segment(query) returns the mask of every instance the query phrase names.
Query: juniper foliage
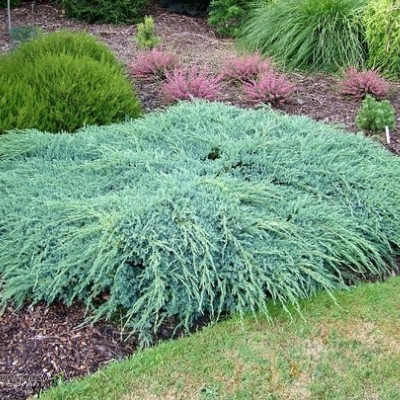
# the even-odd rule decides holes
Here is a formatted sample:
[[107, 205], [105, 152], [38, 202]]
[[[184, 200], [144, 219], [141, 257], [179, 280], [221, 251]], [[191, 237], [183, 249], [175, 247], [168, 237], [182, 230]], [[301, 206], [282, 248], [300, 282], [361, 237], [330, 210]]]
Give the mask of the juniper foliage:
[[270, 297], [277, 302], [297, 304], [299, 298], [309, 297], [319, 290], [344, 287], [347, 280], [384, 274], [399, 254], [400, 236], [400, 160], [363, 136], [352, 135], [303, 117], [289, 117], [267, 110], [243, 110], [216, 103], [185, 103], [132, 122], [101, 127], [86, 127], [74, 135], [53, 135], [32, 130], [0, 136], [0, 273], [2, 284], [1, 298], [3, 305], [10, 301], [16, 303], [62, 300], [69, 304], [80, 298], [91, 308], [96, 297], [109, 292], [109, 299], [95, 308], [92, 320], [123, 310], [127, 327], [139, 333], [143, 344], [151, 340], [152, 334], [167, 317], [174, 316], [186, 327], [198, 316], [209, 312], [215, 319], [222, 311], [243, 312], [265, 309], [265, 300]]

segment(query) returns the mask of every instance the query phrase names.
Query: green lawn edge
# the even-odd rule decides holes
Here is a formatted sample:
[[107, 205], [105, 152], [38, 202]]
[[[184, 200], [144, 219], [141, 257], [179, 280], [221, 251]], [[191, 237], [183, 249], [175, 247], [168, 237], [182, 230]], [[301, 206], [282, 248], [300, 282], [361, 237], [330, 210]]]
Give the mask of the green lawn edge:
[[183, 338], [162, 343], [155, 347], [139, 351], [130, 358], [121, 362], [115, 362], [93, 374], [70, 382], [59, 382], [56, 387], [39, 395], [40, 400], [70, 400], [197, 399], [392, 399], [400, 399], [400, 277], [395, 277], [383, 282], [362, 284], [347, 291], [334, 291], [337, 304], [326, 292], [301, 302], [301, 315], [295, 312], [289, 314], [280, 306], [272, 306], [272, 321], [261, 315], [240, 317], [236, 316], [208, 327], [197, 333]]

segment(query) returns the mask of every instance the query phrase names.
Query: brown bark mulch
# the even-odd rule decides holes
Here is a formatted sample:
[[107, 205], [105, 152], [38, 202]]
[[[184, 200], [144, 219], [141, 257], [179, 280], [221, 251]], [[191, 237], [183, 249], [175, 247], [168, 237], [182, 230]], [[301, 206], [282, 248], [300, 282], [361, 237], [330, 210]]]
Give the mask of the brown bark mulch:
[[[91, 373], [111, 362], [125, 358], [133, 354], [138, 347], [138, 341], [136, 335], [131, 335], [116, 323], [102, 321], [91, 325], [84, 324], [86, 315], [84, 305], [78, 302], [68, 307], [61, 303], [55, 303], [48, 305], [41, 303], [35, 306], [27, 306], [17, 311], [10, 305], [0, 317], [0, 400], [14, 400], [31, 399], [36, 394], [43, 390], [56, 385], [60, 382]], [[153, 338], [155, 343], [184, 335], [183, 329], [176, 329], [177, 321], [171, 318], [164, 322]], [[194, 332], [211, 322], [209, 317], [205, 316], [195, 321], [190, 332]]]
[[[84, 307], [80, 303], [69, 307], [59, 304], [48, 306], [41, 304], [16, 311], [10, 306], [0, 318], [0, 400], [21, 400], [58, 382], [95, 371], [112, 360], [118, 360], [133, 353], [137, 347], [134, 336], [127, 340], [116, 325], [104, 322], [90, 326], [78, 327], [84, 321]], [[168, 13], [156, 4], [152, 4], [146, 14], [154, 16], [157, 32], [162, 37], [164, 49], [180, 54], [184, 62], [210, 66], [216, 70], [221, 62], [235, 54], [233, 41], [219, 38], [203, 19]], [[296, 84], [296, 91], [291, 102], [283, 106], [282, 110], [291, 114], [306, 115], [322, 122], [340, 124], [352, 132], [357, 131], [354, 120], [361, 102], [344, 98], [337, 92], [337, 79], [327, 75], [308, 76], [300, 74], [291, 74], [290, 79]], [[136, 29], [134, 25], [115, 26], [84, 23], [65, 19], [62, 12], [49, 1], [29, 1], [12, 10], [12, 21], [14, 26], [39, 26], [46, 32], [64, 28], [75, 30], [85, 29], [105, 41], [124, 63], [130, 63], [137, 50], [133, 39]], [[158, 97], [159, 85], [137, 82], [136, 87], [145, 110], [149, 111], [164, 106]], [[398, 127], [392, 134], [393, 143], [387, 148], [400, 155], [400, 84], [393, 84], [390, 99], [396, 110]], [[6, 10], [0, 10], [0, 53], [8, 51], [10, 47], [7, 32]], [[237, 88], [231, 85], [226, 87], [223, 100], [241, 107], [248, 107]], [[174, 327], [172, 323], [162, 329], [157, 339], [170, 338]], [[204, 325], [207, 321], [200, 321], [199, 326]]]
[[0, 316], [0, 396], [1, 400], [26, 399], [31, 393], [36, 393], [55, 384], [59, 381], [95, 371], [112, 360], [119, 360], [133, 353], [136, 347], [136, 342], [134, 338], [127, 339], [115, 325], [103, 322], [90, 326], [78, 327], [84, 321], [84, 306], [77, 304], [67, 307], [61, 304], [54, 304], [50, 306], [40, 304], [34, 307], [25, 307], [21, 310], [15, 311], [12, 307], [8, 307], [5, 313]]

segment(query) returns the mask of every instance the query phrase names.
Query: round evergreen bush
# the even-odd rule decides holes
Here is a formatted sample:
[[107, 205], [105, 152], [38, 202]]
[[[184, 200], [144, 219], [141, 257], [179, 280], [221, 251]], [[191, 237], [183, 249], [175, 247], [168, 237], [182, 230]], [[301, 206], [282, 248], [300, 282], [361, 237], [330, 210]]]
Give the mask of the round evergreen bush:
[[18, 62], [22, 64], [26, 62], [30, 63], [47, 54], [60, 55], [66, 54], [75, 57], [88, 57], [96, 61], [102, 62], [111, 66], [116, 67], [121, 66], [113, 52], [109, 49], [105, 43], [101, 43], [93, 36], [86, 32], [74, 32], [66, 30], [61, 30], [45, 35], [41, 35], [32, 43], [24, 43], [18, 47], [18, 51], [14, 53], [13, 57], [18, 60]]
[[67, 17], [86, 21], [90, 23], [98, 22], [103, 23], [119, 24], [136, 22], [142, 15], [142, 13], [149, 0], [57, 0], [57, 2], [65, 11]]
[[[216, 318], [220, 312], [265, 310], [266, 299], [297, 304], [299, 298], [307, 297], [323, 289], [328, 291], [359, 279], [382, 276], [393, 266], [400, 251], [400, 159], [363, 136], [350, 134], [303, 117], [290, 117], [267, 110], [243, 110], [220, 104], [201, 103], [183, 104], [129, 123], [101, 127], [87, 127], [73, 135], [53, 135], [36, 131], [14, 132], [0, 137], [0, 180], [2, 187], [0, 202], [0, 275], [2, 279], [1, 298], [4, 305], [9, 299], [20, 305], [25, 301], [62, 300], [69, 304], [78, 298], [96, 307], [94, 319], [122, 312], [128, 327], [147, 340], [166, 318], [173, 317], [186, 326], [205, 312]], [[100, 297], [107, 298], [101, 305], [95, 299]]]
[[110, 51], [86, 34], [55, 33], [23, 44], [16, 50], [0, 60], [0, 134], [13, 129], [34, 128], [51, 132], [65, 131], [72, 132], [85, 125], [96, 124], [104, 124], [121, 121], [128, 117], [134, 118], [140, 115], [140, 105], [129, 81], [124, 75], [122, 68]]
[[287, 69], [297, 69], [307, 71], [318, 71], [335, 72], [346, 67], [364, 65], [366, 58], [365, 32], [361, 16], [368, 0], [278, 0], [267, 4], [260, 0], [260, 5], [252, 10], [247, 22], [241, 31], [241, 44], [252, 51], [259, 51], [264, 55], [270, 57]]

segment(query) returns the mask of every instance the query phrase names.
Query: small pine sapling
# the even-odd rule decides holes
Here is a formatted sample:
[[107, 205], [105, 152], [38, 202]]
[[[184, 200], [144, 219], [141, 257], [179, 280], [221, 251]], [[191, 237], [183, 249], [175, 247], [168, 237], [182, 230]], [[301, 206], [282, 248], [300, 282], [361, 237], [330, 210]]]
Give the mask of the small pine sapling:
[[382, 99], [387, 97], [389, 88], [388, 82], [375, 70], [359, 71], [356, 68], [352, 67], [345, 72], [343, 78], [340, 83], [340, 93], [353, 97], [357, 99], [364, 99], [366, 95], [370, 95], [378, 99]]
[[226, 79], [238, 82], [250, 82], [257, 79], [261, 74], [266, 73], [273, 69], [272, 65], [269, 61], [264, 59], [258, 54], [254, 54], [246, 56], [234, 58], [225, 62], [222, 66], [221, 71], [222, 76]]
[[137, 27], [138, 31], [135, 39], [137, 44], [139, 48], [143, 50], [148, 49], [152, 49], [161, 44], [161, 38], [155, 35], [155, 31], [154, 20], [152, 17], [146, 17], [144, 18], [144, 22], [138, 24]]
[[166, 78], [166, 73], [173, 70], [178, 65], [178, 58], [173, 54], [154, 49], [150, 51], [143, 51], [136, 54], [136, 60], [129, 65], [130, 71], [135, 78], [143, 80], [162, 80]]
[[214, 75], [207, 69], [200, 69], [194, 66], [186, 69], [180, 68], [176, 68], [171, 72], [166, 72], [166, 81], [163, 86], [162, 91], [163, 96], [166, 102], [175, 102], [181, 100], [203, 99], [208, 100], [216, 100], [221, 90], [221, 77], [218, 75]]
[[257, 104], [269, 104], [272, 106], [279, 106], [286, 102], [293, 92], [294, 86], [287, 78], [284, 74], [279, 74], [273, 69], [262, 75], [259, 79], [248, 83], [244, 83], [243, 89], [245, 98], [249, 102]]
[[392, 105], [388, 100], [378, 101], [368, 94], [363, 101], [360, 109], [356, 117], [356, 124], [361, 129], [372, 135], [375, 135], [385, 131], [385, 128], [394, 129], [396, 125], [396, 120], [394, 107]]

